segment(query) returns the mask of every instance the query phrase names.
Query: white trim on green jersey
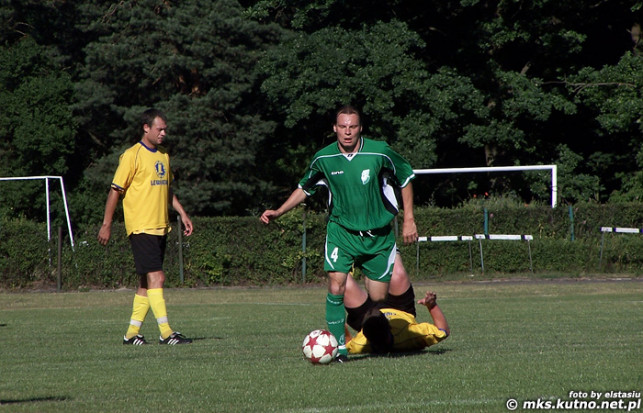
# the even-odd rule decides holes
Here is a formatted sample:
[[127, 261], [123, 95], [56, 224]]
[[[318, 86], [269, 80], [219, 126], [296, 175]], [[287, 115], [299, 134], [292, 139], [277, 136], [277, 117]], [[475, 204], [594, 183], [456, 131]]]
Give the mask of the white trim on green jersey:
[[388, 226], [399, 210], [399, 188], [406, 186], [415, 176], [409, 163], [402, 157], [390, 148], [386, 142], [362, 138], [358, 150], [351, 154], [345, 154], [340, 151], [336, 141], [317, 152], [312, 161], [306, 174], [299, 183], [299, 187], [309, 196], [315, 193], [318, 186], [325, 186], [329, 192], [329, 219], [347, 229], [357, 231], [365, 231]]

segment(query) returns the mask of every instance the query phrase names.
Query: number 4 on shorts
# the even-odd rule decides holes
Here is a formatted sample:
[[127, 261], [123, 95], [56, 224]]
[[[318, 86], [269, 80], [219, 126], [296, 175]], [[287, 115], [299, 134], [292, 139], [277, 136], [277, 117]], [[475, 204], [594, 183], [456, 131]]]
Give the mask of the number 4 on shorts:
[[338, 247], [335, 247], [331, 253], [330, 258], [331, 258], [333, 262], [337, 262], [338, 256]]

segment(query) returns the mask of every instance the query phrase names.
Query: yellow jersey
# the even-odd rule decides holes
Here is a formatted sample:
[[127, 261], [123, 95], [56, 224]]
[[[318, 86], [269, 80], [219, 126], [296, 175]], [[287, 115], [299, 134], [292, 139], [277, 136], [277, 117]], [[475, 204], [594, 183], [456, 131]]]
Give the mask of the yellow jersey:
[[[416, 351], [435, 344], [447, 338], [447, 333], [434, 325], [426, 322], [418, 323], [413, 315], [403, 311], [391, 308], [384, 308], [379, 310], [388, 318], [394, 340], [393, 350], [401, 352], [410, 351]], [[371, 352], [371, 346], [361, 330], [345, 345], [351, 354], [362, 354]]]
[[170, 229], [168, 214], [169, 190], [172, 178], [169, 156], [164, 148], [160, 147], [153, 149], [146, 147], [142, 142], [138, 143], [128, 149], [120, 156], [119, 165], [115, 173], [112, 184], [113, 188], [124, 194], [123, 201], [123, 207], [126, 231], [128, 236], [134, 233], [145, 233], [155, 235], [166, 235]]

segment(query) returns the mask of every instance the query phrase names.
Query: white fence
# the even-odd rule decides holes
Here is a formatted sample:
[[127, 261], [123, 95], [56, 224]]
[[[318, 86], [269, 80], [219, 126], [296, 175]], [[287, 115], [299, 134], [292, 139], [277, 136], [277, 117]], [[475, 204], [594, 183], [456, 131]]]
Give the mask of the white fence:
[[481, 270], [484, 275], [485, 270], [483, 248], [482, 240], [495, 240], [518, 241], [527, 241], [529, 264], [529, 269], [533, 274], [533, 265], [531, 248], [530, 243], [533, 239], [533, 235], [503, 234], [476, 234], [472, 236], [458, 236], [454, 235], [448, 236], [441, 236], [419, 237], [416, 248], [416, 276], [419, 272], [420, 250], [420, 242], [467, 242], [469, 251], [469, 257], [470, 269], [473, 275], [472, 241], [475, 239], [479, 241], [480, 259]]
[[599, 269], [602, 268], [602, 261], [604, 245], [604, 239], [605, 233], [615, 233], [638, 234], [643, 234], [643, 228], [638, 228], [616, 227], [600, 227], [601, 235], [601, 243], [599, 259]]

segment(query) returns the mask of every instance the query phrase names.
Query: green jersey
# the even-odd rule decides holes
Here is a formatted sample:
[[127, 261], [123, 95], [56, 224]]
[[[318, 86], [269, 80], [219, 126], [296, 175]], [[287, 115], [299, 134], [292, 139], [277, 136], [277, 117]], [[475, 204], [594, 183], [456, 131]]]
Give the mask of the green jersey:
[[406, 186], [415, 176], [409, 163], [402, 157], [390, 148], [386, 142], [362, 138], [355, 153], [347, 154], [341, 153], [336, 141], [316, 153], [305, 176], [299, 183], [299, 187], [309, 196], [313, 194], [318, 186], [326, 186], [329, 192], [329, 220], [347, 229], [355, 231], [366, 231], [387, 226], [398, 212], [399, 204], [399, 188]]

